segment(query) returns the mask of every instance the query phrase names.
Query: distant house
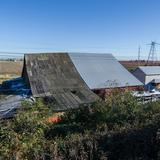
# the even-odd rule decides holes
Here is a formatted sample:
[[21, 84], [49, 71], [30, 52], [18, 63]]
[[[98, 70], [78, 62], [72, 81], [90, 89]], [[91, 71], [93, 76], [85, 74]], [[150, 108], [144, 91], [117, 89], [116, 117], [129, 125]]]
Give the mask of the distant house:
[[96, 91], [100, 90], [107, 91], [108, 89], [115, 88], [129, 88], [135, 90], [144, 85], [141, 82], [126, 69], [122, 66], [112, 54], [104, 54], [76, 53], [69, 53], [70, 56], [76, 68], [80, 74], [83, 79], [90, 88], [91, 89]]
[[146, 89], [150, 90], [154, 88], [160, 89], [160, 66], [141, 66], [137, 68], [133, 73], [133, 75], [143, 83], [146, 87]]
[[25, 80], [28, 85], [31, 89], [32, 95], [35, 97], [50, 97], [55, 103], [55, 110], [65, 110], [71, 108], [76, 108], [83, 104], [86, 104], [91, 103], [97, 100], [98, 96], [91, 91], [85, 82], [81, 77], [77, 70], [72, 62], [72, 61], [67, 53], [46, 53], [42, 54], [26, 54], [24, 57], [24, 63], [22, 76]]

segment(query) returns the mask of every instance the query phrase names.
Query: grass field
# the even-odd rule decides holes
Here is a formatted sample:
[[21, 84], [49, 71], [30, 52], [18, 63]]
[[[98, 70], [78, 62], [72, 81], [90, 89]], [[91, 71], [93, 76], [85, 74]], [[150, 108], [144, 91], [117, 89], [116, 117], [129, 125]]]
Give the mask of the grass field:
[[153, 63], [154, 62], [149, 62], [147, 65], [147, 61], [143, 60], [138, 61], [136, 60], [125, 60], [123, 61], [119, 61], [122, 65], [130, 71], [136, 70], [135, 69], [139, 66], [144, 66], [148, 65], [153, 66], [153, 65], [156, 66], [160, 66], [160, 61], [156, 61]]
[[21, 75], [23, 63], [23, 61], [14, 61], [16, 62], [12, 61], [0, 61], [0, 85], [3, 81], [8, 80], [14, 78], [15, 78]]

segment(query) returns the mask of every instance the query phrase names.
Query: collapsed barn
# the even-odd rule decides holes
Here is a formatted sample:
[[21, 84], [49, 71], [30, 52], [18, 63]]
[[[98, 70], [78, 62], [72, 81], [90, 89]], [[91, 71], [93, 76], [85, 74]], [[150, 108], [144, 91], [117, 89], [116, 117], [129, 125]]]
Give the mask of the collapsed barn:
[[93, 93], [86, 84], [79, 74], [71, 60], [68, 54], [68, 53], [48, 53], [44, 54], [26, 54], [24, 57], [24, 63], [22, 76], [27, 84], [30, 86], [32, 94], [35, 97], [47, 97], [51, 99], [52, 99], [55, 104], [55, 110], [65, 110], [71, 108], [76, 108], [83, 104], [86, 104], [91, 103], [97, 100], [98, 96]]

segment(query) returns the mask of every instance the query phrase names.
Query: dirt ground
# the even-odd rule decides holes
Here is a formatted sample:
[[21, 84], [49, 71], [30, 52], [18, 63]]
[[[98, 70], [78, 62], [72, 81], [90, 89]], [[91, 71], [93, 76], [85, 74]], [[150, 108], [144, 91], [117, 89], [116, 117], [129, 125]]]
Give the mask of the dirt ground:
[[0, 85], [3, 81], [18, 77], [20, 76], [22, 72], [23, 62], [24, 61], [0, 61]]
[[23, 61], [0, 61], [0, 74], [21, 74], [22, 71]]
[[[146, 66], [147, 62], [148, 61], [140, 60], [142, 61], [132, 60], [127, 60], [129, 61], [125, 60], [127, 61], [119, 61], [122, 65], [130, 71], [136, 70], [135, 69], [139, 66]], [[152, 65], [156, 66], [160, 66], [160, 61], [157, 61], [153, 63], [151, 62], [147, 65], [154, 66]]]

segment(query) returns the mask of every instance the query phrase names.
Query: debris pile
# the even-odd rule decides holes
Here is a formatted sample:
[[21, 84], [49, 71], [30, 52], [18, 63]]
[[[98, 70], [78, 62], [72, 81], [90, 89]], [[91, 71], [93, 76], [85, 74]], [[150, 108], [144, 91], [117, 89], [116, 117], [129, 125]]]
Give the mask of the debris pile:
[[31, 91], [30, 88], [28, 88], [23, 79], [24, 78], [20, 78], [22, 77], [14, 79], [5, 81], [4, 81], [0, 87], [0, 95], [1, 93], [0, 102], [0, 118], [8, 118], [12, 117], [16, 110], [21, 106], [21, 102], [24, 100], [26, 100], [31, 102], [35, 101], [34, 100], [31, 95]]

